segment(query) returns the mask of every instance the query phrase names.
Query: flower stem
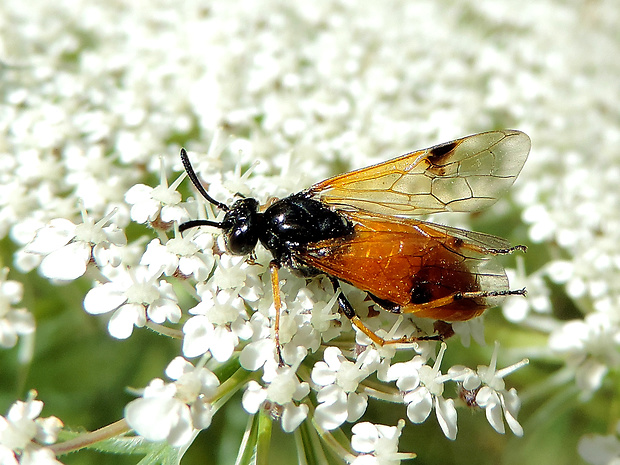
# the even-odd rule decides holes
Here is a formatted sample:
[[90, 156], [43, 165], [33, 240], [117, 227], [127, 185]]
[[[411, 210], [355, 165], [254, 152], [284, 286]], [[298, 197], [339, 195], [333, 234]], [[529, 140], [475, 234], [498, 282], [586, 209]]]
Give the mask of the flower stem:
[[130, 431], [130, 428], [124, 418], [116, 422], [89, 433], [82, 434], [75, 438], [49, 446], [49, 447], [57, 456], [81, 449], [104, 440], [112, 438], [126, 433]]

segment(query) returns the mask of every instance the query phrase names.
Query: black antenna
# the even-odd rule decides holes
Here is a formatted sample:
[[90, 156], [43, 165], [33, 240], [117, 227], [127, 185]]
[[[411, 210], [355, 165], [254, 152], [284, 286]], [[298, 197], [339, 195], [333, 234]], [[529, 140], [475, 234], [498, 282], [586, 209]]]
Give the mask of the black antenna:
[[201, 226], [210, 226], [225, 229], [222, 223], [212, 221], [208, 220], [191, 220], [186, 222], [179, 225], [179, 232], [183, 233], [185, 230], [196, 227]]
[[[202, 196], [208, 201], [220, 209], [226, 212], [229, 211], [229, 207], [226, 205], [212, 198], [206, 191], [200, 182], [189, 160], [186, 150], [182, 147], [180, 154], [184, 168], [193, 184]], [[182, 231], [190, 227], [202, 225], [207, 225], [219, 227], [219, 223], [207, 222], [206, 224], [202, 219], [185, 223], [180, 227], [186, 226], [180, 230]], [[189, 226], [186, 225], [192, 224]], [[199, 223], [201, 224], [194, 224]]]

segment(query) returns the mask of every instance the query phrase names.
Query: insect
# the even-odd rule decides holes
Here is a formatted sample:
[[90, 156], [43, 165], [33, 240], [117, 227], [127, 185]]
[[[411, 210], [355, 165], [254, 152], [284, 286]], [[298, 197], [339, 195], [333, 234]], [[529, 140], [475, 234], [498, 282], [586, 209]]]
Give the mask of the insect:
[[270, 268], [276, 316], [274, 322], [276, 345], [279, 354], [279, 320], [281, 307], [278, 271], [284, 265], [303, 277], [327, 274], [337, 295], [339, 309], [361, 331], [378, 345], [408, 342], [421, 338], [382, 339], [364, 324], [340, 288], [342, 280], [366, 292], [377, 305], [392, 313], [408, 313], [445, 322], [464, 321], [480, 315], [485, 309], [498, 305], [506, 295], [525, 295], [525, 289], [510, 291], [505, 270], [491, 258], [518, 250], [525, 251], [525, 246], [511, 247], [506, 240], [490, 235], [427, 222], [414, 217], [439, 212], [472, 212], [489, 206], [514, 183], [529, 153], [531, 142], [525, 133], [514, 130], [500, 130], [473, 135], [400, 156], [391, 160], [330, 178], [273, 203], [261, 212], [255, 198], [240, 198], [231, 207], [212, 198], [198, 180], [185, 150], [181, 150], [183, 165], [194, 185], [204, 198], [226, 213], [222, 221], [194, 220], [180, 225], [180, 232], [199, 226], [210, 226], [222, 229], [228, 252], [238, 255], [251, 254], [259, 242], [273, 255]]

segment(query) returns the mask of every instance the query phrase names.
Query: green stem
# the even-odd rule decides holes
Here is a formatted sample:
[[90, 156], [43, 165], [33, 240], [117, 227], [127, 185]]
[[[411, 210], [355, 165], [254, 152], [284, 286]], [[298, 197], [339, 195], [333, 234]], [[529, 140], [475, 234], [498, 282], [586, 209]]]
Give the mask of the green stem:
[[89, 433], [82, 434], [78, 437], [59, 443], [48, 446], [57, 456], [81, 449], [104, 440], [112, 438], [126, 433], [130, 431], [130, 428], [125, 419], [121, 419], [121, 420]]
[[147, 321], [146, 327], [157, 333], [161, 335], [167, 336], [176, 339], [183, 339], [183, 335], [182, 331], [170, 328], [160, 324], [155, 323], [151, 321]]
[[258, 434], [256, 450], [256, 465], [269, 465], [269, 450], [270, 448], [273, 420], [269, 412], [265, 409], [261, 409], [258, 415]]

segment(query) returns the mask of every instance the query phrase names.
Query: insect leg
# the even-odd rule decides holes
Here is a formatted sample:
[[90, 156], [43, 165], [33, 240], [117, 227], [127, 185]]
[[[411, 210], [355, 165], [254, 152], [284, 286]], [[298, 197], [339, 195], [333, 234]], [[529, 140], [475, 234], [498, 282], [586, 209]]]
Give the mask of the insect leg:
[[483, 299], [489, 297], [499, 297], [513, 295], [526, 295], [526, 288], [515, 290], [489, 291], [481, 291], [455, 292], [446, 296], [425, 302], [409, 304], [400, 308], [400, 313], [418, 313], [446, 306], [463, 299]]
[[276, 260], [272, 260], [269, 265], [275, 313], [274, 332], [274, 338], [280, 367], [285, 365], [283, 360], [280, 342], [279, 331], [280, 323], [281, 301], [279, 282], [279, 275], [278, 271], [281, 265]]
[[342, 291], [339, 282], [336, 278], [330, 277], [335, 292], [339, 291], [337, 299], [340, 311], [351, 321], [351, 323], [355, 326], [364, 334], [372, 340], [376, 344], [381, 347], [385, 345], [394, 344], [409, 344], [414, 342], [431, 340], [434, 341], [440, 341], [444, 339], [443, 334], [434, 335], [420, 336], [404, 337], [392, 340], [386, 340], [376, 334], [376, 333], [366, 326], [356, 314], [352, 306]]
[[364, 324], [356, 314], [354, 309], [342, 291], [339, 282], [336, 278], [330, 277], [334, 289], [334, 293], [340, 291], [338, 294], [337, 299], [340, 311], [363, 333], [367, 336], [375, 343], [380, 346], [387, 344], [385, 340], [376, 334]]

